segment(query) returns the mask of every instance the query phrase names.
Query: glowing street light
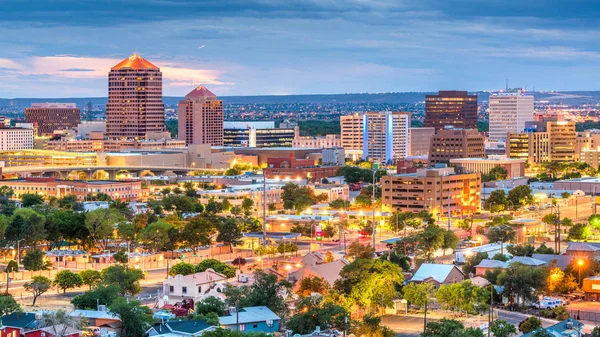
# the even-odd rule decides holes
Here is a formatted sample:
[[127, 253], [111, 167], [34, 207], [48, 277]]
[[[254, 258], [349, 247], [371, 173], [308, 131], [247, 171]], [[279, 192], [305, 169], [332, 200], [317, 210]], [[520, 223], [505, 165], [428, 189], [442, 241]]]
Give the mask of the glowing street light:
[[581, 268], [584, 264], [584, 261], [581, 259], [580, 258], [577, 262], [578, 268], [578, 277], [579, 283], [581, 286]]

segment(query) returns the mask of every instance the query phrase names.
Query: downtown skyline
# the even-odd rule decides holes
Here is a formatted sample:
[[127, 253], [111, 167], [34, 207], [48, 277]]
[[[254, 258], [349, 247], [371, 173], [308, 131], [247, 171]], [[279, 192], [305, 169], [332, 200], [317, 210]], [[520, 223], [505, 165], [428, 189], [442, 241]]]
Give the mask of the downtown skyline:
[[164, 96], [181, 96], [199, 84], [208, 85], [218, 96], [245, 95], [327, 94], [331, 93], [431, 91], [450, 89], [475, 91], [501, 89], [508, 78], [509, 86], [540, 90], [596, 90], [599, 51], [594, 42], [599, 32], [590, 27], [599, 11], [590, 0], [573, 7], [563, 1], [547, 6], [540, 1], [524, 5], [511, 1], [493, 1], [483, 4], [473, 1], [455, 1], [456, 6], [438, 1], [425, 1], [417, 3], [391, 3], [383, 1], [294, 1], [283, 4], [271, 1], [223, 1], [218, 3], [174, 1], [115, 1], [108, 5], [100, 1], [62, 1], [50, 4], [44, 1], [36, 1], [35, 11], [30, 3], [9, 2], [0, 17], [0, 98], [106, 96], [106, 78], [111, 66], [136, 51], [159, 67], [164, 75]]

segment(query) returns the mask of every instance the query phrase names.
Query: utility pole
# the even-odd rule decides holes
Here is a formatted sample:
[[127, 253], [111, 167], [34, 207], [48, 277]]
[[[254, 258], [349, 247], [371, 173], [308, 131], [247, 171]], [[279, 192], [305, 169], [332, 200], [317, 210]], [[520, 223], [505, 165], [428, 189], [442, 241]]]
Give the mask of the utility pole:
[[493, 286], [494, 285], [490, 284], [490, 304], [488, 312], [488, 337], [492, 336], [491, 335], [492, 316], [493, 310]]
[[556, 206], [557, 209], [555, 215], [555, 250], [557, 255], [560, 255], [560, 210], [560, 206], [558, 203]]
[[447, 214], [448, 218], [447, 225], [448, 228], [447, 229], [449, 232], [451, 229], [451, 209], [450, 202], [451, 196], [450, 187], [448, 187], [448, 209]]
[[376, 233], [375, 204], [376, 204], [375, 191], [376, 190], [375, 179], [376, 173], [378, 169], [378, 164], [374, 164], [373, 167], [373, 187], [372, 200], [373, 198], [372, 205], [372, 227], [373, 225], [372, 234], [372, 242], [373, 248], [375, 251], [376, 241]]
[[266, 214], [267, 204], [266, 206], [267, 200], [267, 191], [266, 176], [266, 172], [264, 167], [263, 169], [263, 224], [262, 228], [263, 236], [263, 246], [267, 246], [266, 224], [267, 218]]

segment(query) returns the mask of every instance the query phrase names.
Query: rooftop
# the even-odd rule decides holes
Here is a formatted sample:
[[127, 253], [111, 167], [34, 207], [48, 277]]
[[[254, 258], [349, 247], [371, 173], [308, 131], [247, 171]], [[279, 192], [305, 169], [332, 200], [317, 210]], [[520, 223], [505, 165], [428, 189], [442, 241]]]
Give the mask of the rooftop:
[[133, 53], [131, 56], [125, 59], [110, 69], [113, 71], [124, 69], [141, 70], [151, 69], [155, 70], [159, 70], [159, 68], [136, 53]]
[[243, 308], [236, 314], [236, 313], [225, 316], [219, 317], [219, 321], [221, 325], [232, 325], [237, 324], [237, 319], [239, 319], [239, 324], [242, 324], [255, 322], [272, 321], [280, 320], [280, 317], [271, 311], [268, 307], [264, 306], [257, 306], [253, 307], [249, 307]]
[[428, 279], [432, 279], [439, 283], [443, 283], [451, 272], [455, 268], [460, 271], [455, 265], [451, 264], [437, 264], [423, 263], [412, 277], [411, 281], [419, 282], [424, 281]]
[[212, 99], [216, 98], [216, 95], [202, 85], [200, 85], [188, 93], [185, 97], [186, 99], [193, 98], [197, 98]]
[[166, 323], [170, 329], [174, 332], [179, 332], [189, 334], [195, 334], [211, 327], [213, 327], [203, 320], [186, 320], [184, 321], [170, 321]]

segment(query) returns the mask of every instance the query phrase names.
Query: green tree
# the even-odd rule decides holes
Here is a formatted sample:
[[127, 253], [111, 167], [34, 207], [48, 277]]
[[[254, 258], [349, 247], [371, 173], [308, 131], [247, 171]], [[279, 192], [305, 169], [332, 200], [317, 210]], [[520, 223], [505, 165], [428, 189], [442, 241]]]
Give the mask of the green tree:
[[338, 210], [346, 208], [349, 202], [343, 199], [335, 199], [329, 203], [329, 208], [330, 206], [333, 210], [334, 209]]
[[103, 284], [108, 285], [115, 285], [119, 287], [119, 293], [121, 296], [128, 295], [135, 295], [141, 292], [140, 280], [144, 279], [144, 271], [123, 265], [112, 265], [102, 271]]
[[82, 277], [78, 274], [74, 273], [69, 270], [63, 270], [58, 272], [55, 276], [53, 283], [56, 287], [63, 290], [63, 293], [66, 293], [67, 288], [68, 289], [80, 287], [83, 285], [83, 281]]
[[124, 264], [128, 263], [129, 259], [129, 257], [125, 249], [120, 249], [118, 252], [112, 255], [113, 260], [118, 263]]
[[79, 272], [79, 276], [81, 277], [83, 284], [88, 286], [90, 290], [94, 287], [98, 285], [102, 280], [102, 276], [100, 272], [96, 270], [91, 269], [87, 269]]
[[161, 219], [157, 221], [150, 224], [140, 232], [139, 236], [141, 241], [149, 248], [153, 251], [157, 252], [166, 245], [170, 242], [169, 231], [173, 226], [167, 222]]
[[495, 226], [489, 228], [487, 235], [488, 240], [491, 242], [500, 242], [501, 246], [501, 255], [504, 255], [503, 247], [505, 242], [510, 242], [515, 240], [516, 236], [516, 232], [511, 226], [507, 225], [501, 225]]
[[43, 204], [44, 202], [43, 196], [39, 195], [40, 194], [29, 193], [25, 193], [20, 196], [22, 204], [22, 207], [30, 207]]
[[531, 188], [527, 185], [521, 185], [517, 186], [510, 190], [507, 196], [507, 200], [511, 202], [514, 207], [518, 207], [530, 204], [533, 202], [533, 196]]
[[449, 230], [445, 230], [444, 233], [444, 238], [442, 247], [441, 247], [444, 251], [444, 256], [447, 249], [455, 250], [459, 242], [459, 238], [458, 237], [453, 231]]
[[33, 276], [31, 281], [27, 282], [23, 286], [27, 292], [31, 292], [33, 296], [32, 306], [34, 306], [39, 296], [46, 292], [50, 289], [52, 285], [52, 281], [48, 278], [44, 276]]
[[232, 206], [228, 199], [228, 198], [224, 197], [222, 203], [222, 207], [223, 211], [229, 211]]
[[15, 300], [12, 295], [11, 295], [7, 293], [7, 294], [0, 295], [0, 317], [16, 312], [21, 312], [21, 308], [20, 306]]
[[534, 316], [531, 316], [520, 322], [518, 327], [521, 332], [525, 334], [525, 333], [529, 333], [542, 327], [542, 323], [540, 319]]
[[324, 295], [327, 293], [330, 288], [329, 283], [322, 278], [315, 276], [308, 276], [303, 278], [300, 282], [299, 288], [295, 291], [298, 295], [303, 297], [307, 297], [314, 293], [318, 293]]
[[[4, 271], [7, 275], [6, 276], [7, 281], [9, 277], [10, 272], [11, 273], [17, 272], [19, 271], [19, 267], [17, 262], [13, 260], [10, 260], [7, 264]], [[4, 293], [8, 294], [8, 292], [9, 282], [6, 282], [6, 292]], [[0, 317], [2, 316], [1, 314]]]
[[503, 167], [498, 165], [489, 170], [490, 171], [486, 174], [482, 174], [482, 180], [485, 182], [500, 180], [504, 180], [508, 178], [508, 173], [506, 169]]
[[516, 328], [511, 324], [504, 320], [497, 320], [492, 323], [492, 324], [490, 328], [495, 337], [509, 337], [517, 333]]
[[233, 247], [241, 244], [242, 233], [236, 222], [234, 218], [221, 218], [219, 229], [219, 233], [216, 240], [229, 246], [230, 248], [230, 252], [233, 252]]
[[251, 211], [254, 206], [254, 201], [251, 199], [247, 197], [245, 197], [242, 201], [241, 207], [243, 211], [247, 213]]
[[110, 306], [114, 300], [120, 296], [119, 294], [121, 290], [118, 285], [104, 285], [100, 284], [94, 288], [74, 297], [71, 301], [75, 308], [85, 310], [97, 310], [97, 304]]
[[107, 250], [108, 244], [113, 237], [117, 224], [126, 220], [116, 209], [98, 209], [85, 214], [85, 224], [91, 237], [102, 250]]
[[284, 209], [285, 207], [285, 203], [289, 201], [292, 203], [297, 212], [301, 212], [310, 206], [317, 203], [317, 199], [314, 193], [314, 190], [306, 186], [301, 187], [293, 183], [288, 183], [282, 188], [283, 192], [281, 198], [284, 203]]
[[169, 271], [169, 275], [173, 276], [180, 275], [187, 276], [185, 275], [190, 275], [195, 273], [195, 266], [192, 264], [184, 262], [180, 262], [170, 267]]
[[515, 303], [513, 300], [516, 299], [516, 303], [521, 299], [530, 301], [534, 300], [532, 289], [539, 289], [544, 288], [547, 276], [547, 272], [545, 269], [533, 268], [524, 265], [520, 263], [513, 263], [504, 271], [498, 276], [497, 280], [498, 284], [504, 287], [504, 293], [510, 295], [509, 300], [511, 304]]
[[422, 232], [418, 234], [419, 247], [422, 252], [423, 257], [427, 260], [432, 260], [434, 252], [444, 246], [445, 230], [434, 224], [432, 225], [428, 225]]
[[45, 253], [40, 250], [30, 250], [27, 254], [23, 259], [23, 265], [26, 270], [35, 271], [42, 270], [46, 270], [50, 268], [49, 263], [44, 261]]
[[579, 223], [574, 225], [569, 229], [568, 234], [568, 239], [571, 240], [587, 240], [588, 238], [591, 234], [591, 229], [589, 225], [584, 223]]
[[486, 200], [485, 199], [484, 208], [492, 213], [498, 213], [504, 210], [507, 202], [507, 198], [506, 194], [504, 190], [500, 189], [501, 190], [496, 190], [492, 191]]
[[60, 337], [72, 335], [71, 330], [81, 331], [86, 325], [87, 320], [83, 317], [73, 316], [61, 309], [51, 312], [45, 312], [42, 316], [40, 320], [40, 326], [44, 326], [47, 331], [48, 329], [51, 336]]
[[58, 200], [58, 206], [60, 209], [67, 210], [80, 211], [83, 209], [82, 204], [78, 201], [77, 196], [73, 194], [69, 194]]
[[348, 250], [348, 255], [353, 257], [356, 259], [369, 259], [373, 258], [375, 251], [375, 249], [370, 245], [369, 244], [365, 245], [362, 244], [357, 240], [351, 243], [348, 247], [347, 252]]
[[290, 255], [295, 253], [298, 251], [298, 247], [296, 244], [288, 242], [289, 243], [283, 243], [283, 242], [278, 245], [277, 250], [280, 254], [285, 255], [285, 253], [288, 253]]
[[215, 233], [215, 229], [214, 220], [204, 215], [199, 215], [193, 217], [189, 219], [186, 225], [184, 226], [183, 231], [185, 234], [183, 237], [183, 244], [187, 247], [191, 248], [195, 254], [196, 253], [198, 246], [203, 246], [212, 244], [211, 236]]
[[520, 245], [514, 245], [507, 247], [507, 251], [514, 256], [524, 256], [531, 257], [532, 255], [535, 251], [535, 247], [534, 247], [530, 244], [526, 244]]
[[348, 316], [345, 309], [341, 306], [330, 301], [326, 301], [321, 297], [306, 297], [298, 300], [296, 308], [296, 314], [289, 319], [286, 323], [286, 327], [293, 331], [294, 334], [311, 334], [318, 326], [322, 329], [331, 329], [344, 330], [345, 326], [345, 317]]
[[202, 272], [210, 268], [219, 273], [224, 274], [228, 278], [235, 277], [236, 273], [236, 269], [222, 262], [215, 259], [206, 259], [201, 262], [196, 266], [195, 271], [198, 272]]
[[237, 300], [240, 307], [257, 306], [266, 306], [280, 317], [286, 317], [288, 312], [287, 303], [280, 293], [280, 290], [284, 289], [289, 290], [290, 284], [286, 281], [278, 282], [276, 274], [267, 274], [260, 270], [255, 270], [254, 275], [255, 282], [252, 285], [239, 287], [227, 285], [224, 292], [226, 296], [226, 303], [230, 306], [235, 306]]
[[142, 305], [138, 300], [128, 300], [124, 298], [116, 298], [109, 307], [110, 312], [114, 314], [120, 318], [122, 325], [120, 336], [127, 337], [136, 337], [143, 336], [153, 323], [152, 315], [152, 311], [149, 307]]
[[460, 322], [456, 320], [448, 319], [444, 318], [437, 322], [428, 322], [424, 331], [420, 336], [423, 337], [435, 337], [458, 336], [463, 336], [459, 334], [464, 330], [464, 325]]
[[196, 314], [204, 315], [210, 313], [215, 313], [219, 316], [221, 316], [225, 313], [226, 307], [226, 303], [215, 297], [210, 296], [196, 303]]

